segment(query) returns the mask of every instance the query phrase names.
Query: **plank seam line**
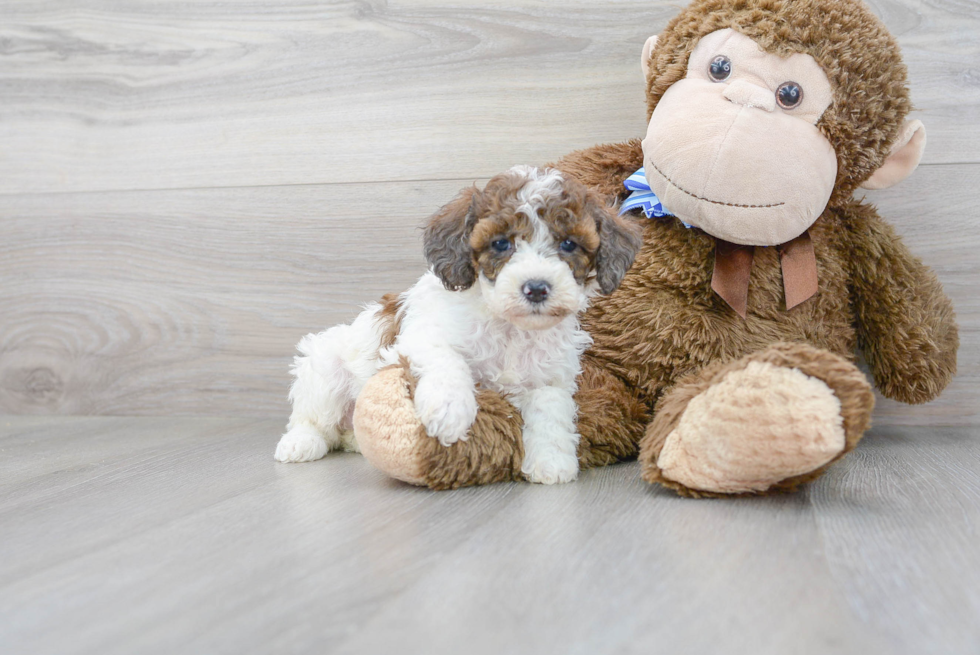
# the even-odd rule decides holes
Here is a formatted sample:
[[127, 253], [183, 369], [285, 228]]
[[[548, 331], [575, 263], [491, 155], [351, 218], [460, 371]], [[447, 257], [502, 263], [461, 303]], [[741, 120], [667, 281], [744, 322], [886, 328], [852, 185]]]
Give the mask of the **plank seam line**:
[[[274, 184], [202, 186], [196, 187], [167, 187], [151, 188], [72, 190], [66, 191], [10, 192], [0, 192], [0, 198], [5, 198], [36, 196], [57, 196], [136, 193], [152, 193], [198, 191], [245, 189], [271, 189], [280, 188], [370, 185], [375, 185], [379, 181], [345, 181], [341, 182], [325, 182]], [[404, 184], [450, 182], [474, 183], [491, 178], [494, 174], [469, 177], [453, 178], [427, 178], [383, 181], [392, 184]]]
[[[127, 189], [103, 189], [59, 191], [20, 192], [0, 192], [1, 197], [48, 196], [93, 194], [144, 193], [196, 191], [241, 189], [266, 189], [283, 188], [377, 184], [377, 181], [358, 181], [293, 183], [284, 184], [234, 185], [202, 186], [196, 187], [170, 187]], [[493, 174], [448, 178], [424, 178], [397, 180], [386, 180], [392, 184], [400, 184], [453, 182], [474, 183], [481, 180], [488, 180]], [[947, 162], [921, 163], [918, 167], [961, 166], [980, 166], [980, 161], [974, 162], [965, 161], [961, 162]]]

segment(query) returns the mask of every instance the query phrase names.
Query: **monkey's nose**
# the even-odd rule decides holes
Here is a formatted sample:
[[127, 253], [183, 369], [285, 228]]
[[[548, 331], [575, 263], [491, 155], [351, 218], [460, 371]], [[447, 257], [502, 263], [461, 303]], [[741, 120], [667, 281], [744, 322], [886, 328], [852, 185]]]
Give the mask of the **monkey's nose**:
[[545, 301], [550, 291], [550, 285], [546, 282], [542, 280], [532, 280], [525, 283], [521, 289], [526, 299], [533, 304], [538, 304]]
[[775, 93], [768, 89], [749, 82], [745, 80], [736, 80], [726, 85], [722, 95], [731, 102], [744, 106], [760, 108], [768, 112], [774, 111], [776, 107]]

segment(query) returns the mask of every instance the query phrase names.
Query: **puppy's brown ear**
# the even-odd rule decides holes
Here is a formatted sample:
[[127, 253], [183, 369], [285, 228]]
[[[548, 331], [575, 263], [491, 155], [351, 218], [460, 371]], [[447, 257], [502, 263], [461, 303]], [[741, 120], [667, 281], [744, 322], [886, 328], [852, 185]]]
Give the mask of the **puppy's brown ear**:
[[475, 204], [480, 192], [474, 187], [463, 190], [456, 198], [436, 212], [430, 219], [424, 233], [424, 257], [448, 290], [463, 290], [472, 286], [476, 279], [476, 271], [473, 264], [473, 254], [469, 239], [477, 218]]
[[642, 245], [642, 233], [639, 226], [617, 215], [614, 209], [606, 207], [599, 198], [590, 193], [587, 210], [595, 219], [600, 239], [600, 244], [596, 254], [595, 264], [598, 284], [603, 294], [610, 294], [619, 286], [626, 273], [632, 265], [636, 255]]

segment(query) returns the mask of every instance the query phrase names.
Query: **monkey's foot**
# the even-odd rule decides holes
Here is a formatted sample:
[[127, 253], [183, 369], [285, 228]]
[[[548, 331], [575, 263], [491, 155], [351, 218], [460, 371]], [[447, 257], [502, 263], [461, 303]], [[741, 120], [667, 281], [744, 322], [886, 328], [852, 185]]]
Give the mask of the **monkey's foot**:
[[479, 411], [466, 439], [445, 447], [428, 434], [417, 416], [414, 403], [415, 380], [406, 365], [384, 369], [368, 381], [359, 394], [354, 413], [354, 426], [356, 439], [362, 453], [374, 466], [390, 476], [408, 483], [438, 489], [444, 489], [522, 479], [521, 468], [524, 454], [521, 436], [522, 422], [519, 412], [498, 394], [482, 390], [477, 396]]
[[819, 476], [829, 464], [854, 447], [868, 427], [874, 398], [866, 378], [853, 364], [836, 355], [805, 344], [778, 344], [731, 363], [714, 365], [678, 383], [660, 402], [641, 445], [640, 459], [644, 478], [692, 496], [786, 491]]

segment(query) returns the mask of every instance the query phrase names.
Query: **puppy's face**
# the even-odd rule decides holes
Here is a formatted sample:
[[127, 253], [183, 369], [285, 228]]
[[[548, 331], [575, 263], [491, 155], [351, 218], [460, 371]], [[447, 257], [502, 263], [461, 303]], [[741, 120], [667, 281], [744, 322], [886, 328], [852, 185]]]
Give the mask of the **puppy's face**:
[[522, 329], [548, 329], [569, 315], [584, 310], [589, 297], [598, 290], [608, 294], [616, 288], [631, 264], [641, 242], [638, 228], [615, 215], [586, 187], [554, 170], [518, 166], [490, 180], [484, 190], [468, 189], [434, 216], [426, 230], [425, 249], [427, 259], [448, 289], [465, 289], [478, 282], [490, 312]]

